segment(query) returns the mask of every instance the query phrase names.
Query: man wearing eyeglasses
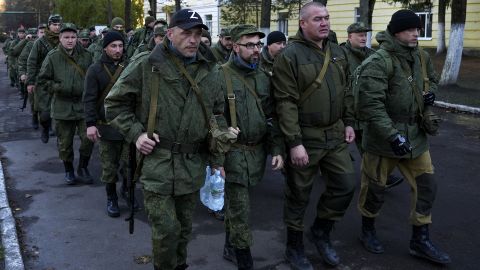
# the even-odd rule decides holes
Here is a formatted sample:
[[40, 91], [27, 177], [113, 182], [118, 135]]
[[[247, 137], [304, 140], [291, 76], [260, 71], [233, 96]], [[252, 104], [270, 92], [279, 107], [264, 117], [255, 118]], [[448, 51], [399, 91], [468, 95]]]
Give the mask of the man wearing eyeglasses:
[[226, 175], [225, 188], [225, 223], [226, 237], [223, 257], [237, 264], [239, 269], [253, 269], [253, 261], [250, 250], [252, 243], [252, 236], [249, 226], [249, 189], [256, 185], [263, 178], [267, 153], [272, 155], [272, 169], [277, 170], [283, 168], [283, 140], [274, 113], [275, 109], [272, 96], [270, 94], [270, 85], [268, 76], [259, 69], [260, 51], [263, 45], [259, 40], [266, 36], [253, 25], [239, 25], [232, 28], [230, 33], [233, 41], [233, 53], [228, 62], [220, 67], [221, 88], [225, 94], [227, 106], [225, 113], [228, 125], [239, 130], [237, 141], [226, 155], [224, 166]]
[[329, 13], [325, 6], [317, 2], [311, 2], [302, 7], [300, 14], [300, 28], [296, 35], [289, 39], [290, 44], [275, 60], [272, 81], [280, 127], [285, 137], [287, 148], [285, 205], [284, 218], [287, 229], [287, 240], [286, 259], [296, 269], [313, 269], [311, 264], [305, 256], [303, 243], [304, 217], [314, 180], [320, 169], [325, 183], [325, 192], [319, 197], [314, 223], [310, 229], [313, 242], [326, 264], [333, 266], [338, 265], [340, 261], [330, 240], [330, 233], [335, 222], [342, 218], [354, 195], [355, 181], [354, 170], [347, 145], [355, 140], [355, 134], [353, 128], [353, 99], [347, 83], [349, 74], [346, 58], [342, 49], [328, 38], [330, 28]]
[[233, 45], [232, 38], [230, 32], [230, 28], [224, 28], [220, 30], [219, 40], [211, 49], [211, 50], [215, 57], [218, 64], [223, 64], [227, 62], [231, 53], [232, 49], [232, 43]]

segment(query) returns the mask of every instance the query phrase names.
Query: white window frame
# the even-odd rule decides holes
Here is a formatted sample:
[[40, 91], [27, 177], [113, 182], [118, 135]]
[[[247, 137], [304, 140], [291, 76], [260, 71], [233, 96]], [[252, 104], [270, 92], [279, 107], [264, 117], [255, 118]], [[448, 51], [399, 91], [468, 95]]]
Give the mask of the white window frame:
[[354, 10], [354, 23], [356, 23], [360, 21], [360, 18], [359, 7], [355, 7]]
[[[422, 17], [420, 16], [425, 16], [424, 24], [423, 26], [424, 32], [424, 36], [419, 36], [418, 40], [432, 40], [433, 38], [433, 29], [431, 29], [432, 27], [433, 21], [433, 13], [428, 11], [423, 11], [425, 12], [416, 12], [417, 16]], [[430, 28], [430, 32], [432, 36], [428, 37], [427, 35], [428, 31], [428, 22], [432, 20], [432, 24], [430, 24]]]
[[278, 31], [279, 31], [283, 33], [287, 36], [288, 36], [288, 17], [287, 13], [278, 13]]
[[210, 32], [210, 34], [213, 29], [213, 15], [211, 14], [206, 14], [205, 17], [205, 24], [208, 28]]

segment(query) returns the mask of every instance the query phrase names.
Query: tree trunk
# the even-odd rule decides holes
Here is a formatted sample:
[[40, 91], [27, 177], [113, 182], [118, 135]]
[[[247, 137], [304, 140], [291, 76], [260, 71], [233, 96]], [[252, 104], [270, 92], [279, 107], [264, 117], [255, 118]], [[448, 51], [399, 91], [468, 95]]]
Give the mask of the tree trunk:
[[438, 22], [437, 50], [436, 53], [439, 54], [443, 53], [446, 49], [445, 36], [445, 22], [446, 4], [446, 0], [439, 0]]
[[154, 16], [152, 17], [156, 18], [157, 12], [157, 1], [155, 0], [149, 0], [150, 6], [150, 16]]
[[456, 84], [458, 77], [461, 61], [463, 49], [463, 44], [464, 32], [466, 17], [466, 7], [467, 5], [466, 0], [456, 0], [452, 2], [452, 18], [451, 31], [449, 39], [449, 46], [440, 82], [440, 85], [447, 85]]
[[175, 11], [179, 11], [181, 8], [181, 0], [175, 0]]
[[270, 31], [271, 11], [271, 0], [262, 0], [261, 15], [260, 26], [260, 30], [266, 34], [267, 35], [268, 35]]
[[[370, 27], [372, 26], [372, 16], [375, 3], [375, 0], [360, 0], [360, 4], [359, 9], [360, 19], [359, 21]], [[368, 32], [367, 35], [367, 41], [366, 46], [370, 48], [371, 46], [372, 32]]]
[[112, 7], [111, 0], [107, 0], [107, 9], [108, 19], [108, 23], [106, 24], [110, 24], [113, 18], [112, 9]]
[[125, 0], [125, 7], [124, 11], [125, 27], [127, 29], [132, 27], [131, 20], [131, 0]]

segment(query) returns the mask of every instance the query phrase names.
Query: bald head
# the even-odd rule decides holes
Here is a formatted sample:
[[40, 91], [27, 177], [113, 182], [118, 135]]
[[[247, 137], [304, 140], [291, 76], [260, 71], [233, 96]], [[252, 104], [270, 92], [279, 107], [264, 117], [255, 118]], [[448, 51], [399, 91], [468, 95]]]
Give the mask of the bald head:
[[302, 7], [300, 11], [300, 20], [305, 20], [309, 18], [310, 16], [310, 11], [311, 11], [313, 7], [318, 8], [327, 8], [322, 3], [318, 2], [309, 2]]

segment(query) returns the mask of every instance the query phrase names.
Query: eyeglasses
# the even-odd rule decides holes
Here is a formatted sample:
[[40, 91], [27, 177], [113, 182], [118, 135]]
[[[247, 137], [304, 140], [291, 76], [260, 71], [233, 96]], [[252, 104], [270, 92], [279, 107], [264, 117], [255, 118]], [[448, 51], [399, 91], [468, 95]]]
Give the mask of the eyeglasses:
[[256, 47], [257, 49], [261, 49], [264, 45], [265, 44], [261, 42], [254, 44], [256, 43], [254, 43], [248, 42], [250, 43], [243, 44], [237, 43], [237, 45], [243, 46], [250, 50], [252, 50]]

